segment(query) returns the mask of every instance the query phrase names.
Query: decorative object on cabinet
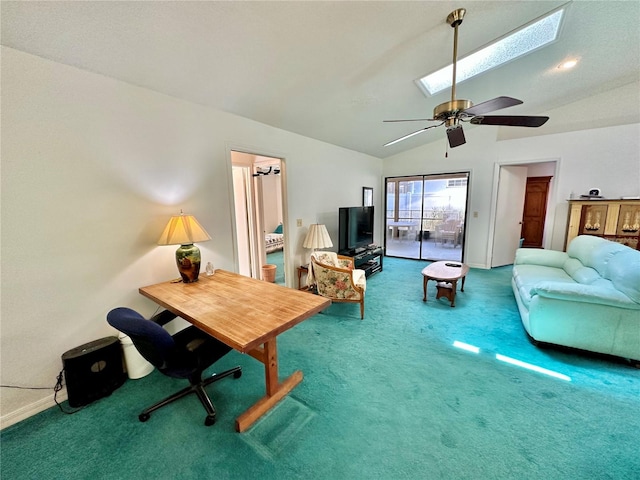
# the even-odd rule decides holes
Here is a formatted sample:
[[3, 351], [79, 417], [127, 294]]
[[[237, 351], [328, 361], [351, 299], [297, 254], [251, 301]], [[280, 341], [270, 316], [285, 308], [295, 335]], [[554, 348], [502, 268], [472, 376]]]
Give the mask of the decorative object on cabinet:
[[180, 215], [174, 216], [170, 219], [158, 241], [158, 245], [181, 245], [176, 252], [176, 261], [183, 283], [190, 283], [198, 281], [201, 261], [201, 256], [199, 248], [194, 245], [195, 242], [202, 242], [212, 239], [209, 235], [192, 215], [186, 215], [181, 211]]
[[590, 188], [588, 194], [584, 195], [581, 195], [581, 198], [603, 198], [601, 194], [601, 190], [598, 188]]
[[602, 237], [612, 241], [626, 245], [638, 251], [640, 242], [640, 199], [592, 199], [590, 200], [569, 200], [569, 211], [566, 236], [565, 249], [572, 239], [579, 235], [592, 235]]

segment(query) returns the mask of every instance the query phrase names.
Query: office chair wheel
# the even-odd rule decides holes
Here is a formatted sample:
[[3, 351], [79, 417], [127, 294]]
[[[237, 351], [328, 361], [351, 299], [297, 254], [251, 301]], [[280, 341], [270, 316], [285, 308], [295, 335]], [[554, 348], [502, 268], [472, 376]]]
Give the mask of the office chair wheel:
[[242, 376], [242, 372], [243, 371], [239, 370], [237, 371], [233, 374], [233, 378], [236, 379], [240, 378]]
[[214, 415], [208, 415], [205, 420], [205, 426], [211, 426], [215, 424], [216, 420], [216, 416]]
[[150, 419], [150, 414], [146, 413], [142, 413], [144, 414], [140, 414], [139, 417], [138, 416], [140, 422], [145, 422]]

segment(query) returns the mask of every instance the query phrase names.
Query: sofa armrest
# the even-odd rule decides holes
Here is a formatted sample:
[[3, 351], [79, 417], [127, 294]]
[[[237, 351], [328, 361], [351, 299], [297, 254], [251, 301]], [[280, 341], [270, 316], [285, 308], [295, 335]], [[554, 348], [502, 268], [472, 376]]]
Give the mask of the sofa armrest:
[[597, 286], [573, 283], [546, 281], [540, 281], [530, 291], [532, 296], [537, 295], [548, 298], [569, 301], [604, 305], [634, 310], [640, 310], [640, 305], [632, 300], [621, 292], [612, 288], [605, 288]]
[[551, 267], [562, 268], [567, 259], [569, 258], [566, 252], [550, 250], [527, 248], [518, 248], [516, 252], [514, 264], [526, 264], [547, 266]]

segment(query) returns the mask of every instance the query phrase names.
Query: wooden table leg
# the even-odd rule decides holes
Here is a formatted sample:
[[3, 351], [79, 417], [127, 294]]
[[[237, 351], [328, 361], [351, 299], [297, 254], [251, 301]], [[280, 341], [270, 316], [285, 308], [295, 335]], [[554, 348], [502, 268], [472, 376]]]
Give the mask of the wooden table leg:
[[423, 300], [425, 303], [427, 300], [427, 283], [429, 279], [427, 276], [424, 276], [423, 281], [423, 289], [424, 293]]
[[301, 371], [296, 371], [283, 382], [278, 382], [278, 360], [276, 338], [265, 342], [261, 356], [257, 353], [250, 353], [253, 357], [258, 359], [264, 363], [265, 369], [266, 395], [262, 398], [236, 419], [235, 427], [237, 432], [244, 432], [264, 414], [278, 403], [288, 393], [303, 380], [303, 375]]
[[464, 292], [464, 287], [466, 276], [464, 276], [463, 278], [462, 276], [461, 288], [461, 292]]
[[451, 282], [452, 286], [451, 299], [451, 307], [455, 307], [455, 301], [457, 285], [457, 280], [452, 280]]

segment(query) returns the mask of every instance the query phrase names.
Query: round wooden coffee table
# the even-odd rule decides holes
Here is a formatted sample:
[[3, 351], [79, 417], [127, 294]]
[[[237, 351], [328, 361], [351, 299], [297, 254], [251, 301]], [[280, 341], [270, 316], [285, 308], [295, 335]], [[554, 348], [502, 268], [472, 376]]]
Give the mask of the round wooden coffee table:
[[464, 285], [466, 276], [469, 270], [469, 266], [461, 262], [449, 261], [438, 261], [429, 265], [422, 270], [423, 280], [423, 286], [424, 294], [423, 301], [427, 302], [427, 284], [429, 280], [435, 280], [438, 289], [436, 299], [443, 297], [448, 298], [451, 303], [451, 307], [455, 307], [455, 298], [458, 279], [462, 279], [461, 286], [461, 291], [464, 292]]

